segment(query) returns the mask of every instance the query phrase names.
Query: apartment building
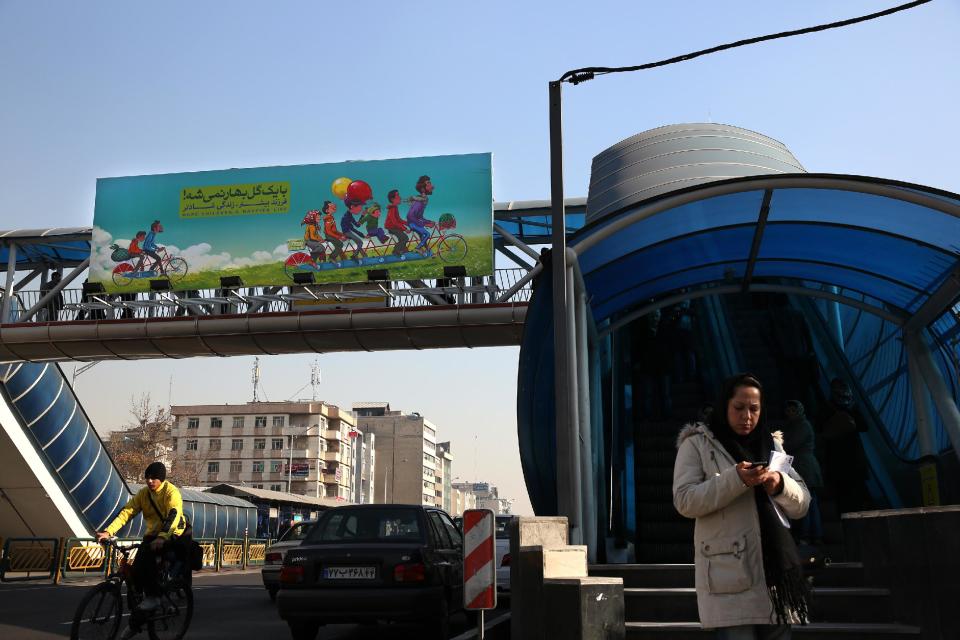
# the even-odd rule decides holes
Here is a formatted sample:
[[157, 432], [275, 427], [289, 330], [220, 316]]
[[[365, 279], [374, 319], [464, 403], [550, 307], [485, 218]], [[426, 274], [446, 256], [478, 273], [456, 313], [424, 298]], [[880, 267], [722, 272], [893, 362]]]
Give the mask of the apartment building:
[[447, 441], [437, 444], [437, 455], [438, 463], [436, 475], [436, 483], [435, 487], [436, 505], [444, 510], [448, 513], [453, 514], [452, 477], [452, 468], [453, 456], [451, 452], [451, 443]]
[[[181, 405], [170, 407], [174, 420], [171, 432], [173, 447], [178, 453], [195, 460], [201, 468], [200, 485], [211, 486], [221, 483], [242, 484], [256, 488], [350, 501], [355, 497], [354, 469], [358, 459], [354, 454], [354, 441], [363, 439], [350, 412], [322, 401], [296, 401], [292, 402], [251, 402], [233, 405]], [[372, 475], [372, 470], [360, 468], [360, 477]], [[361, 461], [373, 458], [360, 456]]]
[[398, 503], [428, 505], [433, 506], [437, 504], [437, 473], [441, 466], [437, 452], [436, 426], [418, 413], [407, 414], [390, 408], [388, 402], [365, 402], [353, 404], [358, 430], [375, 437], [375, 449], [376, 461], [374, 479], [373, 503]]
[[471, 491], [465, 491], [451, 486], [451, 508], [448, 513], [454, 516], [461, 516], [465, 510], [477, 508], [476, 497]]
[[475, 508], [484, 508], [491, 509], [495, 514], [502, 515], [509, 515], [511, 511], [511, 500], [499, 497], [497, 487], [493, 486], [486, 482], [462, 482], [452, 484], [453, 488], [465, 493], [469, 493], [474, 496]]

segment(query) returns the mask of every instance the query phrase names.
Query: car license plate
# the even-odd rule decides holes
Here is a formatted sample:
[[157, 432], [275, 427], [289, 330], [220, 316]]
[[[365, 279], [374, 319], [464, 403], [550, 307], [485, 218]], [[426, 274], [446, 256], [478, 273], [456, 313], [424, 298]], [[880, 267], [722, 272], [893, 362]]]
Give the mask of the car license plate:
[[375, 579], [377, 573], [375, 567], [325, 567], [323, 570], [323, 577], [326, 579]]

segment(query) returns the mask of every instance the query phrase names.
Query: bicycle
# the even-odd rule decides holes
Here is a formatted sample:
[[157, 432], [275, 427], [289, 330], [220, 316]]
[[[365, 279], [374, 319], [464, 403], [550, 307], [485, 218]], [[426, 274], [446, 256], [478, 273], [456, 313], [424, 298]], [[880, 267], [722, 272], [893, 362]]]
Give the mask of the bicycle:
[[[135, 258], [131, 257], [115, 266], [112, 272], [112, 279], [117, 286], [128, 286], [134, 279], [153, 278], [158, 276], [157, 264], [148, 269], [144, 268], [145, 264], [152, 259], [148, 256], [139, 256]], [[160, 277], [165, 277], [172, 282], [178, 282], [186, 276], [188, 271], [188, 263], [182, 257], [172, 256], [163, 248], [157, 247], [157, 253], [161, 256], [160, 267]], [[137, 269], [134, 263], [143, 259], [140, 269]]]
[[133, 556], [142, 543], [121, 546], [116, 538], [109, 538], [101, 543], [106, 547], [107, 557], [113, 557], [114, 551], [120, 555], [116, 567], [103, 582], [91, 588], [78, 605], [71, 629], [71, 640], [115, 640], [122, 629], [123, 609], [123, 587], [126, 586], [126, 599], [131, 618], [130, 625], [141, 630], [145, 627], [150, 640], [180, 640], [186, 633], [193, 615], [193, 597], [189, 569], [186, 565], [180, 572], [174, 571], [177, 563], [161, 559], [160, 578], [160, 596], [161, 606], [150, 612], [141, 612], [136, 608], [142, 599], [142, 595], [132, 582]]

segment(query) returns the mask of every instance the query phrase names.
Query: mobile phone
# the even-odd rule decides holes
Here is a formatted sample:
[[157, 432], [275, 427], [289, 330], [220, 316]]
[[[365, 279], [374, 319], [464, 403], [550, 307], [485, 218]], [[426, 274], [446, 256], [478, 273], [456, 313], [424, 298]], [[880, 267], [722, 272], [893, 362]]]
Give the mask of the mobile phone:
[[759, 467], [769, 467], [769, 461], [756, 461], [748, 463], [746, 468], [751, 469]]

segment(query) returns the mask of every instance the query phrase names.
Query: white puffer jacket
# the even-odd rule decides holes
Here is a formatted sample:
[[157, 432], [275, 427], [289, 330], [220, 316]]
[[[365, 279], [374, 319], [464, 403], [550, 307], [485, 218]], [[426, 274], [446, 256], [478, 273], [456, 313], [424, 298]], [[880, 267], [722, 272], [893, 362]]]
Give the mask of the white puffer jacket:
[[[736, 472], [736, 462], [704, 424], [684, 426], [677, 439], [678, 450], [673, 477], [673, 503], [678, 512], [686, 517], [696, 519], [694, 539], [695, 551], [695, 580], [700, 621], [704, 629], [751, 624], [775, 624], [776, 620], [764, 577], [759, 519], [752, 488], [745, 486]], [[788, 518], [796, 519], [805, 516], [810, 500], [810, 493], [799, 475], [792, 471], [783, 475], [783, 492], [773, 498]], [[783, 451], [783, 435], [779, 431], [772, 433], [775, 451]]]

